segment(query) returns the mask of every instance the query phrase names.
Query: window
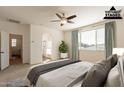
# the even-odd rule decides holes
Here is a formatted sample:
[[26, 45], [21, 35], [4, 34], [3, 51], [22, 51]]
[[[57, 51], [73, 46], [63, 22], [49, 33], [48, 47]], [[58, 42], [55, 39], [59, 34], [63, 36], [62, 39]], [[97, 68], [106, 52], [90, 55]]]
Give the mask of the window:
[[104, 48], [105, 35], [105, 31], [104, 28], [98, 28], [100, 29], [91, 30], [83, 32], [80, 32], [79, 35], [79, 40], [80, 38], [79, 44], [80, 48], [86, 50], [104, 50], [105, 46]]
[[47, 45], [46, 48], [47, 46], [46, 50], [46, 54], [47, 54], [51, 55], [52, 53], [52, 41], [47, 41]]
[[17, 39], [11, 39], [12, 41], [12, 47], [16, 47], [17, 43]]

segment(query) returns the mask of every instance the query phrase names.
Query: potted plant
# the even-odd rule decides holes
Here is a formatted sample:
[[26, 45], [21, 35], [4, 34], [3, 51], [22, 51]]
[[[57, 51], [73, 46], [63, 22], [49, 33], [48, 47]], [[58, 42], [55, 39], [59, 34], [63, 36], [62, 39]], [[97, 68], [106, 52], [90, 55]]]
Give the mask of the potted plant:
[[68, 46], [67, 45], [63, 40], [59, 46], [60, 58], [64, 58], [63, 59], [68, 57]]

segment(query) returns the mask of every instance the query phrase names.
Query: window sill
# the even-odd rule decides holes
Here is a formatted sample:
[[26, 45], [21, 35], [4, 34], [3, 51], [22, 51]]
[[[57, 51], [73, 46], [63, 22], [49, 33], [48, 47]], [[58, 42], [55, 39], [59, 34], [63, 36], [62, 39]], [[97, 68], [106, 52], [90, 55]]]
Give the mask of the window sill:
[[104, 52], [106, 50], [92, 50], [80, 48], [79, 51], [91, 51], [96, 52], [94, 51], [100, 52]]

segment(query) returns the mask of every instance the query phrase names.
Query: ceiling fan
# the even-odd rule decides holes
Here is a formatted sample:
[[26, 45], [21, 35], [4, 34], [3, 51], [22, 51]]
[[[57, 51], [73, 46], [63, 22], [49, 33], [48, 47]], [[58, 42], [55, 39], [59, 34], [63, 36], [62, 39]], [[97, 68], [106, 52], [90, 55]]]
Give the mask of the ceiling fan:
[[74, 15], [68, 17], [65, 17], [65, 14], [63, 12], [62, 15], [61, 15], [57, 13], [56, 12], [56, 16], [61, 20], [53, 20], [50, 22], [60, 22], [60, 26], [62, 26], [67, 23], [75, 23], [73, 21], [69, 21], [72, 19], [78, 16]]

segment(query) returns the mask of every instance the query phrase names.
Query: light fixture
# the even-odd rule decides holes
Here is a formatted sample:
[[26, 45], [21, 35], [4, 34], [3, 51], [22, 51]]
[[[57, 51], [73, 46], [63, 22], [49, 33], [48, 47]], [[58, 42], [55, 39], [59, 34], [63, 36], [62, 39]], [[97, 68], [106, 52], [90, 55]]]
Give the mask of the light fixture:
[[62, 19], [61, 22], [62, 24], [66, 24], [67, 22], [67, 20], [66, 19]]

